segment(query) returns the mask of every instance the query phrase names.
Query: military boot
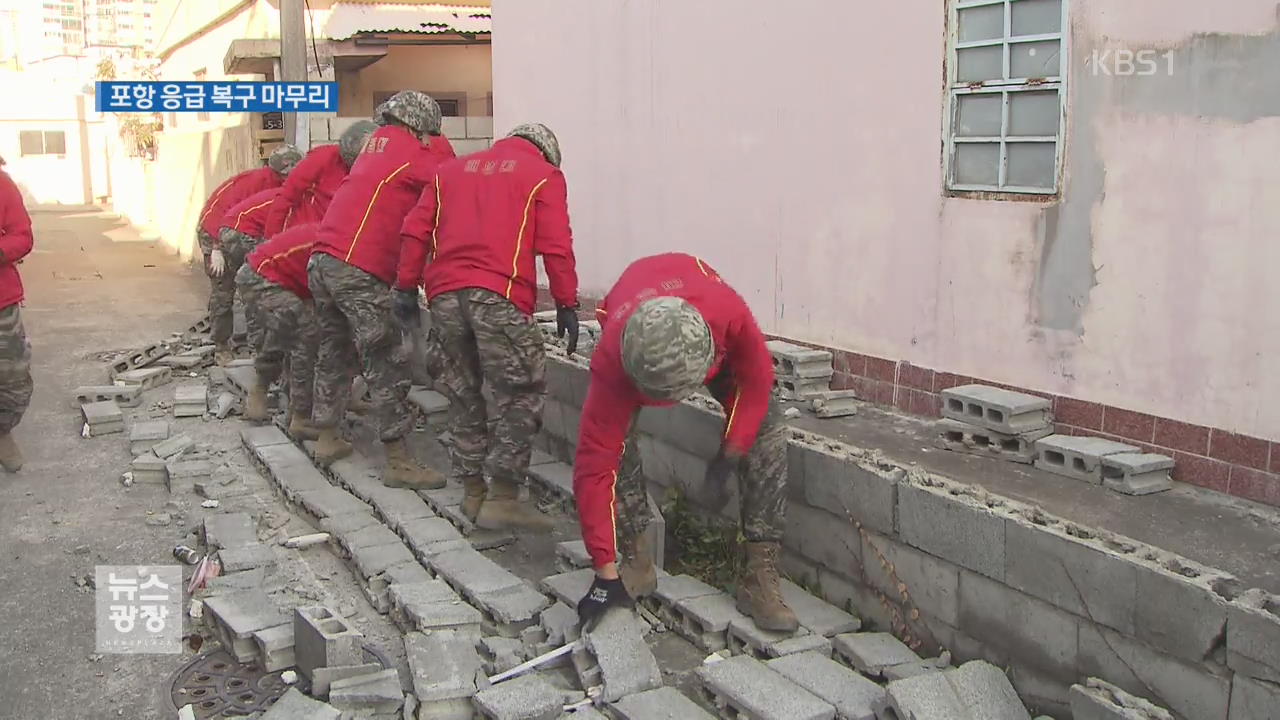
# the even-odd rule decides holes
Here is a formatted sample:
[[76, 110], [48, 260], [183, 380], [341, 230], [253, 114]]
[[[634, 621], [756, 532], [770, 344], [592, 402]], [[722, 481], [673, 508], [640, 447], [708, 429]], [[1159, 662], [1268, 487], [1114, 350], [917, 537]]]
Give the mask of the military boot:
[[481, 528], [495, 530], [507, 530], [520, 529], [546, 533], [554, 528], [554, 521], [548, 516], [542, 513], [529, 501], [520, 501], [519, 496], [520, 489], [518, 484], [495, 480], [481, 505], [475, 523]]
[[620, 557], [619, 574], [628, 593], [634, 600], [649, 595], [656, 590], [657, 576], [648, 534], [642, 533], [636, 537], [620, 536], [618, 549]]
[[441, 474], [429, 468], [424, 468], [417, 464], [411, 456], [404, 438], [384, 443], [388, 462], [383, 472], [382, 481], [385, 486], [393, 488], [402, 488], [430, 490], [443, 488], [446, 484], [446, 478]]
[[229, 344], [221, 344], [215, 346], [214, 360], [217, 365], [223, 367], [227, 366], [236, 359], [235, 353]]
[[309, 417], [296, 413], [292, 413], [287, 430], [288, 435], [295, 440], [318, 440], [320, 437], [320, 431], [309, 424]]
[[778, 565], [780, 554], [780, 544], [775, 542], [748, 542], [746, 546], [747, 564], [746, 572], [738, 586], [736, 604], [738, 611], [752, 618], [760, 629], [781, 632], [795, 632], [799, 626], [797, 617], [782, 598]]
[[244, 415], [246, 419], [255, 422], [265, 422], [268, 418], [268, 388], [259, 381], [254, 386], [247, 396]]
[[22, 454], [11, 433], [6, 433], [0, 434], [0, 464], [7, 472], [14, 473], [18, 472], [23, 465], [24, 461]]
[[327, 465], [332, 462], [350, 455], [353, 451], [352, 445], [341, 438], [336, 428], [321, 428], [318, 433], [318, 441], [315, 446], [315, 460], [322, 465]]
[[482, 476], [463, 478], [462, 483], [464, 487], [464, 497], [461, 507], [462, 512], [467, 519], [474, 523], [487, 494], [487, 484]]

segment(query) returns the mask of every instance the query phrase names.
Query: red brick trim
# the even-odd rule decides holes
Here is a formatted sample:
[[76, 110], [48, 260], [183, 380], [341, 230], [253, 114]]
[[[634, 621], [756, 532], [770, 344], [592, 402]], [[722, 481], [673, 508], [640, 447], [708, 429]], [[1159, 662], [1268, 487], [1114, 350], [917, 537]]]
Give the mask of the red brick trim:
[[[832, 389], [853, 389], [862, 400], [927, 417], [940, 417], [942, 390], [970, 383], [986, 384], [1045, 397], [1052, 400], [1056, 431], [1063, 434], [1104, 437], [1175, 458], [1174, 480], [1280, 507], [1280, 441], [1257, 438], [1067, 396], [1053, 395], [989, 380], [965, 376], [872, 356], [779, 337], [795, 344], [831, 351], [833, 355]], [[546, 289], [539, 288], [539, 309], [554, 308]], [[582, 297], [583, 312], [593, 311], [598, 301]]]

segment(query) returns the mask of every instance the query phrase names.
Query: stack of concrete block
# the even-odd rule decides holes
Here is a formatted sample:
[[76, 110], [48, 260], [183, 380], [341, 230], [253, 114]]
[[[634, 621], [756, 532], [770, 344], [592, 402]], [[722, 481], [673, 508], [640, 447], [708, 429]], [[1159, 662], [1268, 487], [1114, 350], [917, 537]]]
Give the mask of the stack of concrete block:
[[834, 370], [832, 363], [832, 354], [828, 351], [811, 349], [782, 341], [774, 340], [766, 343], [773, 358], [775, 377], [775, 389], [783, 399], [794, 400], [805, 400], [829, 389]]
[[1172, 487], [1171, 472], [1174, 465], [1173, 459], [1159, 454], [1145, 453], [1139, 447], [1102, 438], [1080, 436], [1050, 435], [1035, 441], [1036, 456], [1034, 463], [1037, 468], [1092, 484], [1102, 484], [1115, 491], [1132, 495], [1145, 495], [1167, 490]]
[[116, 402], [110, 400], [87, 403], [81, 406], [82, 415], [84, 422], [84, 437], [96, 437], [104, 435], [123, 432], [124, 427], [123, 412]]
[[966, 385], [942, 391], [943, 419], [936, 424], [936, 445], [942, 449], [1028, 464], [1034, 459], [1036, 441], [1052, 433], [1051, 401], [1023, 393], [982, 385]]
[[76, 388], [73, 394], [73, 407], [79, 408], [86, 404], [110, 401], [114, 402], [120, 407], [136, 407], [141, 403], [142, 391], [141, 386], [131, 385], [106, 385], [104, 386], [83, 386]]
[[168, 421], [164, 420], [148, 420], [134, 423], [130, 430], [130, 453], [136, 457], [148, 453], [159, 443], [169, 438], [170, 428]]
[[118, 385], [139, 386], [144, 392], [169, 383], [173, 381], [173, 373], [172, 368], [162, 366], [127, 370], [114, 376], [113, 382]]
[[[1173, 716], [1168, 710], [1161, 708], [1146, 700], [1132, 695], [1117, 687], [1097, 678], [1088, 678], [1084, 685], [1073, 685], [1070, 690], [1070, 704], [1074, 720], [1173, 720]], [[1265, 718], [1265, 715], [1238, 715], [1233, 708], [1231, 717]], [[1271, 710], [1277, 710], [1280, 705], [1272, 705]]]
[[297, 670], [310, 680], [318, 668], [359, 665], [363, 660], [362, 633], [350, 625], [337, 611], [325, 606], [296, 607], [293, 618], [295, 659]]
[[200, 384], [189, 384], [176, 387], [174, 395], [174, 416], [179, 418], [186, 417], [199, 417], [204, 415], [208, 409], [207, 386]]

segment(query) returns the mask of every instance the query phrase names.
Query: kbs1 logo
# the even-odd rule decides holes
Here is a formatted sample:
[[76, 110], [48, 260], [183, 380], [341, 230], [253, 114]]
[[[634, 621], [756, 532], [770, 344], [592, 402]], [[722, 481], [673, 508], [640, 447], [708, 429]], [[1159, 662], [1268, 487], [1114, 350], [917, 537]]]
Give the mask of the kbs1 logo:
[[1153, 76], [1163, 73], [1171, 77], [1174, 73], [1172, 51], [1161, 52], [1149, 49], [1136, 51], [1124, 49], [1093, 50], [1087, 63], [1094, 76], [1115, 76], [1119, 77], [1138, 76]]

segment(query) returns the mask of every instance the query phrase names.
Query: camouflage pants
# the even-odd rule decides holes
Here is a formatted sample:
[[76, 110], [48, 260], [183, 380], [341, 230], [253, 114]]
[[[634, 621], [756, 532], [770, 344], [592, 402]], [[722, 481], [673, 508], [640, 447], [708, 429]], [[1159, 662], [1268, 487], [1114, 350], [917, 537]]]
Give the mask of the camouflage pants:
[[[216, 345], [222, 346], [228, 344], [232, 336], [234, 324], [234, 302], [236, 290], [236, 276], [246, 257], [257, 245], [260, 240], [236, 231], [226, 231], [222, 237], [222, 252], [227, 266], [220, 277], [210, 277], [211, 291], [209, 306], [212, 339]], [[259, 332], [257, 318], [246, 310], [246, 324], [249, 337], [254, 338]], [[206, 253], [206, 272], [209, 268], [208, 257]]]
[[240, 296], [244, 310], [248, 335], [247, 339], [250, 347], [255, 356], [261, 353], [266, 331], [265, 321], [258, 303], [260, 293], [265, 287], [275, 287], [257, 273], [248, 263], [243, 263], [235, 276], [236, 291]]
[[[748, 542], [780, 542], [784, 533], [788, 501], [787, 494], [788, 462], [788, 430], [782, 408], [776, 398], [770, 398], [768, 410], [760, 428], [756, 442], [737, 468], [740, 484], [740, 520], [743, 534]], [[643, 533], [651, 517], [646, 497], [647, 490], [637, 444], [638, 434], [638, 415], [633, 418], [624, 449], [615, 489], [619, 504], [618, 519], [619, 533], [632, 538]], [[731, 370], [726, 365], [708, 384], [708, 390], [725, 407], [732, 398]]]
[[353, 368], [359, 363], [368, 384], [374, 411], [379, 416], [381, 440], [388, 441], [402, 439], [412, 427], [414, 418], [407, 401], [411, 383], [408, 362], [408, 352], [401, 341], [401, 335], [392, 318], [390, 287], [374, 276], [329, 255], [318, 253], [312, 256], [308, 266], [309, 285], [314, 298], [320, 337], [316, 371], [313, 424], [320, 428], [336, 427], [349, 403]]
[[[525, 479], [532, 452], [531, 439], [539, 432], [545, 396], [545, 354], [543, 338], [533, 319], [500, 295], [482, 289], [467, 289], [438, 295], [431, 302], [432, 335], [440, 363], [438, 380], [450, 398], [450, 429], [454, 439], [453, 472], [459, 478], [486, 476], [495, 482], [518, 485]], [[488, 382], [495, 401], [497, 415], [491, 433], [482, 386]]]
[[21, 319], [19, 305], [16, 303], [0, 310], [0, 433], [6, 434], [19, 424], [28, 407], [33, 391], [33, 382], [30, 370], [31, 349]]
[[287, 357], [289, 370], [289, 403], [291, 413], [309, 419], [313, 409], [313, 390], [316, 361], [319, 349], [319, 331], [313, 306], [290, 291], [273, 284], [269, 283], [254, 292], [261, 322], [264, 327], [262, 344], [255, 358], [255, 369], [261, 382], [268, 385], [280, 378]]

